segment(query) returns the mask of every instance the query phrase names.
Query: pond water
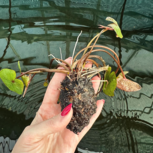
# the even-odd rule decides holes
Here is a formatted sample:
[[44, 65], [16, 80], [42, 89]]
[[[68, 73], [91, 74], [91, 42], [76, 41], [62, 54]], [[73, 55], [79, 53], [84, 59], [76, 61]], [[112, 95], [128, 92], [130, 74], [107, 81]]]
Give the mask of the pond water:
[[[86, 153], [91, 151], [94, 153], [98, 152], [105, 153], [153, 153], [153, 68], [152, 64], [153, 60], [153, 5], [152, 0], [89, 0], [0, 0], [0, 69], [7, 68], [13, 69], [19, 74], [17, 63], [19, 60], [23, 71], [26, 71], [30, 69], [39, 67], [48, 68], [51, 57], [47, 56], [51, 54], [60, 59], [60, 54], [59, 47], [61, 47], [63, 58], [71, 57], [76, 39], [82, 29], [83, 32], [76, 47], [76, 52], [85, 47], [93, 36], [94, 36], [101, 30], [97, 28], [99, 24], [107, 25], [105, 18], [110, 16], [116, 19], [122, 30], [124, 39], [119, 39], [115, 37], [115, 33], [111, 31], [106, 33], [100, 37], [98, 44], [104, 45], [113, 49], [119, 56], [123, 70], [129, 71], [126, 77], [137, 82], [143, 87], [140, 91], [130, 93], [116, 89], [114, 97], [108, 97], [102, 93], [98, 98], [103, 98], [106, 102], [103, 110], [99, 117], [91, 129], [78, 145], [76, 152], [82, 152]], [[10, 153], [16, 141], [25, 127], [30, 124], [36, 112], [41, 104], [46, 89], [43, 85], [46, 73], [36, 75], [29, 88], [25, 98], [10, 91], [6, 87], [0, 80], [0, 153]], [[107, 64], [113, 67], [114, 71], [117, 66], [108, 56], [102, 54]]]

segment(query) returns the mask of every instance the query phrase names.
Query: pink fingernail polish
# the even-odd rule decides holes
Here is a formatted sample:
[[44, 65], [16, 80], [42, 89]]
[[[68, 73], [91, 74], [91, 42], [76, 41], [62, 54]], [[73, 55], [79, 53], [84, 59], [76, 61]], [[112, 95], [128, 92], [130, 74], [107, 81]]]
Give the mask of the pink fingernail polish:
[[73, 103], [70, 104], [64, 108], [61, 114], [61, 116], [66, 116], [69, 112], [71, 110], [72, 104]]

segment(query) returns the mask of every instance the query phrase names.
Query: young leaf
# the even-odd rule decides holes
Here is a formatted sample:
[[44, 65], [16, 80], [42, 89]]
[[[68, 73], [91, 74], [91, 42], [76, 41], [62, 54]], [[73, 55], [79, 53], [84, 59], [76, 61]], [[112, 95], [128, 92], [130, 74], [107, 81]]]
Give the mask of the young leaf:
[[24, 97], [28, 89], [29, 85], [31, 81], [31, 74], [27, 75], [29, 76], [25, 75], [24, 75], [21, 77], [25, 85], [26, 86], [24, 90], [23, 97]]
[[8, 69], [2, 69], [0, 72], [0, 77], [4, 84], [12, 91], [16, 92], [18, 94], [22, 94], [24, 86], [23, 82], [21, 80], [17, 79], [16, 78], [16, 72], [14, 70]]
[[115, 72], [111, 72], [111, 67], [109, 67], [104, 76], [104, 80], [107, 80], [108, 82], [109, 83], [105, 82], [104, 83], [103, 87], [103, 91], [106, 95], [110, 96], [114, 96], [114, 91], [116, 88], [117, 83], [116, 76]]
[[[21, 78], [25, 86], [27, 87], [31, 78], [31, 76], [23, 75]], [[18, 67], [21, 74], [21, 72], [20, 61], [18, 61]]]
[[25, 86], [27, 87], [31, 78], [32, 77], [26, 76], [28, 75], [24, 75], [21, 77], [23, 81]]
[[21, 74], [21, 72], [20, 61], [18, 61], [18, 67]]
[[120, 29], [118, 25], [114, 24], [109, 24], [108, 26], [112, 28], [113, 28], [116, 33], [116, 37], [123, 38], [123, 36]]
[[46, 80], [43, 84], [44, 87], [47, 87], [48, 86], [48, 82]]
[[116, 21], [117, 20], [115, 20], [111, 17], [107, 17], [106, 20], [109, 21], [113, 22], [114, 24], [118, 25]]
[[113, 28], [116, 33], [116, 37], [123, 38], [123, 36], [121, 32], [120, 28], [118, 24], [113, 18], [109, 17], [107, 17], [106, 20], [109, 21], [110, 21], [114, 23], [107, 25], [112, 28]]

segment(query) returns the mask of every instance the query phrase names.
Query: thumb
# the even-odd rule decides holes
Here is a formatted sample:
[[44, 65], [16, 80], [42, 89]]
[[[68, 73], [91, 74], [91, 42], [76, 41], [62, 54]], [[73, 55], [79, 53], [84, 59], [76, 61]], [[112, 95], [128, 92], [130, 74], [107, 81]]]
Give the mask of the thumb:
[[34, 133], [34, 136], [37, 136], [42, 138], [50, 134], [55, 133], [62, 130], [62, 129], [66, 128], [66, 127], [70, 121], [72, 117], [73, 112], [72, 108], [72, 104], [70, 104], [62, 111], [63, 112], [54, 117], [50, 119], [44, 121], [38, 124], [34, 125], [32, 125], [30, 129], [32, 130], [28, 131], [33, 135]]

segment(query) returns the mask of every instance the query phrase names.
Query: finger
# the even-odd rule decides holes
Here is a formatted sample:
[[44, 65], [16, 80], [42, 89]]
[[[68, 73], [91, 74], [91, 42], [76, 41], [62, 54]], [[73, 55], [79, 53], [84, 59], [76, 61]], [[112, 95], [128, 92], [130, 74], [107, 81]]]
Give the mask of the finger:
[[99, 86], [100, 82], [100, 78], [98, 76], [94, 76], [92, 79], [93, 87], [95, 91], [95, 93], [97, 93]]
[[43, 121], [53, 117], [60, 113], [61, 112], [61, 108], [59, 104], [55, 104], [49, 105], [51, 104], [45, 104], [47, 105], [43, 105], [41, 106], [36, 114], [36, 115], [31, 124], [32, 125], [37, 124]]
[[30, 129], [29, 134], [31, 136], [38, 141], [39, 140], [43, 138], [48, 135], [53, 134], [51, 133], [56, 133], [66, 128], [66, 127], [70, 121], [72, 117], [73, 111], [71, 106], [69, 113], [65, 116], [62, 116], [61, 113], [56, 116], [55, 116], [52, 118], [44, 121], [38, 124], [34, 125], [32, 125]]
[[[61, 73], [55, 73], [51, 81], [52, 82], [50, 82], [45, 95], [44, 98], [43, 103], [57, 103], [59, 97], [60, 91], [61, 83], [64, 79], [66, 75], [67, 74]], [[72, 59], [71, 57], [65, 60], [65, 61], [70, 64]]]
[[97, 109], [95, 114], [91, 117], [89, 125], [84, 128], [79, 134], [79, 139], [81, 140], [86, 133], [87, 133], [94, 123], [100, 114], [104, 105], [105, 101], [103, 98], [102, 100], [98, 100], [97, 103]]
[[90, 62], [88, 61], [85, 65], [86, 68], [91, 68], [92, 66], [92, 62]]

